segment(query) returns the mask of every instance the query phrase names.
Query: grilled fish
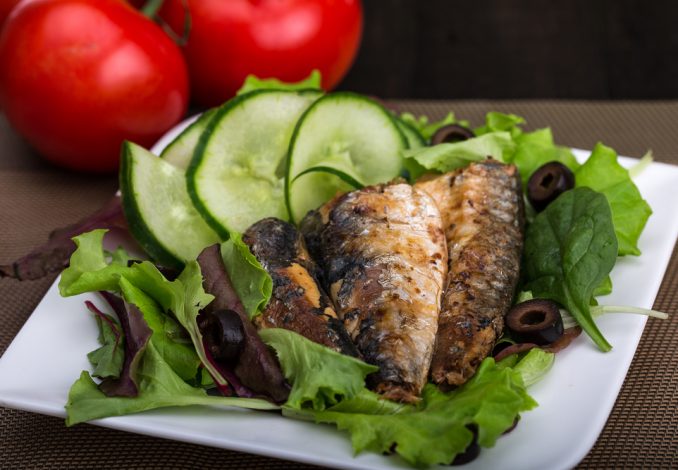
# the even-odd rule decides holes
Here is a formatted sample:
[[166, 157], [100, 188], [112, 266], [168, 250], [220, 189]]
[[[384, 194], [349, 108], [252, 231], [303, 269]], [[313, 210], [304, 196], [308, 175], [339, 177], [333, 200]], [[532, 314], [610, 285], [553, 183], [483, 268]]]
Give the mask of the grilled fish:
[[428, 193], [437, 203], [443, 219], [449, 254], [449, 269], [442, 303], [435, 349], [431, 365], [431, 376], [435, 383], [450, 386], [463, 384], [474, 374], [479, 364], [490, 352], [503, 329], [504, 317], [510, 306], [518, 278], [523, 239], [524, 206], [519, 175], [515, 166], [488, 160], [472, 164], [461, 170], [416, 183], [415, 187]]
[[258, 328], [284, 328], [298, 333], [315, 342], [326, 346], [338, 352], [354, 356], [358, 355], [356, 348], [349, 337], [341, 320], [337, 316], [327, 295], [317, 283], [318, 269], [308, 254], [302, 236], [293, 225], [275, 218], [266, 218], [252, 225], [243, 236], [243, 240], [250, 248], [253, 254], [271, 276], [273, 283], [273, 292], [270, 300], [263, 313], [254, 319]]
[[447, 265], [447, 253], [440, 212], [431, 197], [407, 184], [392, 183], [373, 186], [338, 196], [316, 211], [310, 212], [302, 222], [301, 229], [305, 236], [311, 253], [324, 269], [324, 283], [348, 332], [366, 361], [379, 367], [379, 371], [368, 377], [368, 385], [388, 399], [407, 402], [416, 401], [427, 378], [437, 329], [439, 309]]

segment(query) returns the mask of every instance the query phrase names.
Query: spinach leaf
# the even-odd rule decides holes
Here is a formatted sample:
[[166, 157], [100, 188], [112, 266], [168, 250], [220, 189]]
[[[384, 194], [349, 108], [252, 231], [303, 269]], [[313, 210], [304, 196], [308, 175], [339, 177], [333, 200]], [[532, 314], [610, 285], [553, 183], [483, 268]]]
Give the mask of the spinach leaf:
[[535, 218], [534, 222], [527, 229], [524, 254], [525, 260], [526, 290], [531, 290], [535, 297], [548, 298], [560, 303], [568, 310], [601, 350], [608, 351], [611, 347], [595, 324], [590, 311], [590, 305], [595, 289], [603, 283], [615, 264], [617, 256], [617, 243], [609, 204], [605, 196], [588, 188], [576, 188], [564, 193]]
[[652, 211], [649, 205], [642, 197], [638, 189], [629, 176], [629, 172], [618, 163], [616, 152], [599, 142], [595, 147], [590, 157], [575, 173], [576, 187], [588, 187], [604, 194], [608, 200], [611, 208], [615, 231], [618, 242], [619, 255], [640, 255], [637, 242]]

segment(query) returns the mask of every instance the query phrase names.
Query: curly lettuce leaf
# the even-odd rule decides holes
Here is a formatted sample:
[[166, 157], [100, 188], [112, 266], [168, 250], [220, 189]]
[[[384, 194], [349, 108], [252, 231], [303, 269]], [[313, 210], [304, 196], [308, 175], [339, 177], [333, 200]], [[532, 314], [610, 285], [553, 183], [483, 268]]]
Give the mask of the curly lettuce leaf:
[[422, 115], [416, 118], [412, 113], [406, 112], [399, 115], [399, 120], [403, 122], [407, 126], [419, 134], [423, 139], [426, 142], [430, 141], [431, 137], [435, 134], [437, 130], [444, 126], [451, 124], [458, 124], [468, 128], [468, 122], [457, 120], [453, 112], [450, 112], [440, 120], [430, 122], [428, 116]]
[[235, 94], [239, 95], [256, 90], [266, 89], [287, 90], [299, 90], [314, 89], [321, 90], [321, 72], [315, 68], [308, 77], [298, 82], [284, 82], [275, 78], [269, 78], [263, 79], [253, 75], [248, 75], [240, 89]]
[[286, 379], [293, 385], [285, 406], [294, 409], [306, 409], [321, 410], [353, 397], [364, 389], [364, 378], [369, 374], [377, 371], [378, 367], [367, 364], [355, 358], [338, 353], [309, 340], [298, 334], [291, 331], [277, 328], [269, 328], [260, 330], [259, 335], [264, 342], [275, 349]]
[[177, 321], [165, 314], [154, 300], [140, 289], [126, 279], [123, 275], [120, 279], [120, 285], [123, 297], [128, 304], [132, 304], [138, 308], [152, 333], [150, 340], [164, 360], [180, 378], [186, 381], [195, 379], [198, 373], [200, 361], [192, 345], [181, 342], [176, 342], [174, 337], [170, 337], [167, 333], [178, 330]]
[[221, 254], [229, 277], [249, 317], [252, 318], [259, 314], [266, 306], [272, 294], [272, 279], [243, 241], [239, 234], [233, 233], [229, 239], [221, 245]]
[[516, 147], [508, 132], [493, 132], [481, 136], [458, 142], [450, 143], [443, 143], [438, 145], [416, 149], [404, 150], [403, 155], [406, 161], [411, 159], [426, 169], [438, 171], [443, 173], [466, 166], [471, 162], [484, 160], [489, 157], [502, 161], [512, 154]]
[[97, 385], [86, 371], [82, 372], [80, 377], [70, 389], [66, 409], [67, 415], [66, 422], [67, 426], [104, 417], [119, 416], [164, 407], [196, 405], [225, 406], [265, 410], [279, 409], [278, 407], [264, 400], [256, 399], [209, 396], [203, 389], [190, 386], [178, 376], [165, 360], [151, 341], [146, 349], [138, 371], [139, 391], [137, 397], [109, 397], [99, 390]]
[[530, 177], [538, 168], [547, 163], [553, 161], [557, 161], [570, 168], [573, 172], [580, 166], [570, 149], [565, 147], [559, 146], [554, 143], [552, 134], [550, 128], [545, 128], [531, 132], [522, 134], [514, 139], [516, 143], [516, 150], [509, 161], [517, 166], [524, 186], [526, 186]]
[[594, 291], [605, 282], [617, 259], [617, 242], [609, 204], [605, 196], [588, 188], [580, 187], [564, 193], [537, 215], [526, 231], [524, 254], [525, 290], [531, 290], [535, 297], [552, 299], [565, 307], [601, 350], [608, 351], [612, 348], [596, 326], [590, 311]]
[[478, 427], [478, 441], [481, 446], [492, 447], [498, 437], [511, 426], [519, 413], [534, 408], [537, 403], [526, 393], [521, 374], [509, 367], [498, 367], [492, 358], [488, 358], [482, 363], [474, 377], [459, 389], [449, 393], [443, 393], [430, 384], [425, 387], [419, 406], [400, 406], [396, 412], [387, 412], [373, 399], [361, 407], [356, 397], [354, 410], [344, 408], [340, 411], [335, 408], [313, 413], [317, 422], [333, 423], [350, 433], [353, 446], [356, 453], [366, 450], [382, 453], [396, 452], [409, 463], [418, 467], [440, 464], [448, 464], [472, 442], [473, 435], [467, 426], [474, 425]]
[[618, 242], [619, 255], [640, 255], [638, 240], [652, 211], [649, 205], [642, 197], [637, 187], [632, 181], [628, 171], [618, 163], [616, 151], [598, 142], [594, 148], [589, 158], [575, 173], [576, 187], [588, 187], [605, 195], [610, 205], [616, 235]]
[[[542, 380], [546, 374], [550, 371], [555, 361], [555, 354], [539, 348], [534, 348], [523, 354], [516, 354], [509, 356], [498, 363], [499, 366], [509, 365], [513, 366], [513, 370], [521, 375], [524, 385], [528, 387]], [[517, 356], [523, 356], [519, 359]]]
[[479, 127], [474, 130], [474, 133], [479, 136], [494, 132], [508, 132], [514, 139], [521, 135], [523, 131], [520, 126], [525, 123], [524, 118], [513, 114], [507, 114], [499, 112], [488, 112], [486, 115], [486, 122], [484, 126]]

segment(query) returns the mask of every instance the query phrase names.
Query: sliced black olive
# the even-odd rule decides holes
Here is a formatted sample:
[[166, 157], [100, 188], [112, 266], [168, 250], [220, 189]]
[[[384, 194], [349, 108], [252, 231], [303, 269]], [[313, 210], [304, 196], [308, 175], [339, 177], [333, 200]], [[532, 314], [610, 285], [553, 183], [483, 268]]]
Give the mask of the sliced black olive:
[[449, 143], [463, 141], [475, 137], [473, 131], [463, 126], [455, 124], [449, 124], [438, 129], [431, 138], [431, 145], [437, 145], [441, 143]]
[[554, 301], [543, 299], [532, 299], [514, 306], [508, 313], [506, 317], [506, 324], [509, 329], [520, 341], [542, 345], [550, 344], [562, 336], [564, 328], [558, 305]]
[[230, 362], [234, 361], [239, 357], [244, 345], [244, 330], [241, 318], [236, 312], [226, 309], [209, 312], [204, 312], [200, 315], [198, 325], [205, 341], [206, 347], [215, 360], [222, 362]]
[[514, 430], [517, 426], [521, 418], [521, 416], [519, 415], [517, 415], [513, 422], [511, 426], [503, 432], [503, 435], [505, 435], [509, 433]]
[[545, 208], [562, 193], [574, 187], [575, 181], [574, 175], [570, 169], [561, 163], [556, 161], [552, 161], [541, 166], [533, 173], [529, 179], [527, 187], [528, 200], [537, 212], [541, 212]]
[[478, 431], [476, 425], [467, 425], [467, 427], [473, 434], [473, 439], [472, 441], [462, 454], [457, 454], [451, 463], [452, 466], [462, 465], [466, 464], [474, 460], [479, 456], [480, 452], [480, 447], [478, 443]]

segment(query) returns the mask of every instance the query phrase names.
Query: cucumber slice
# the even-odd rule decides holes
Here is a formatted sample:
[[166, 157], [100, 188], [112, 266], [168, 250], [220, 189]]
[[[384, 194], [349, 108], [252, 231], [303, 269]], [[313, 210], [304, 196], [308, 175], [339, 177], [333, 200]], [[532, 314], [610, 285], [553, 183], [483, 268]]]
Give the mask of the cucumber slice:
[[[379, 104], [366, 97], [346, 92], [339, 92], [326, 95], [316, 101], [304, 114], [297, 125], [290, 146], [285, 183], [285, 196], [290, 220], [298, 222], [308, 211], [316, 208], [340, 192], [352, 190], [354, 185], [347, 183], [347, 179], [333, 174], [339, 172], [363, 186], [388, 181], [400, 175], [402, 168], [401, 151], [407, 148], [407, 141], [392, 115]], [[308, 170], [321, 167], [322, 171]]]
[[183, 170], [187, 170], [201, 135], [218, 109], [214, 108], [205, 112], [182, 132], [160, 153], [160, 157], [169, 163]]
[[219, 237], [205, 222], [193, 206], [186, 190], [185, 175], [183, 171], [157, 157], [138, 145], [126, 141], [123, 146], [121, 162], [120, 183], [123, 210], [131, 233], [149, 255], [162, 264], [174, 267], [181, 267], [186, 261], [195, 259], [204, 247], [220, 241]]
[[265, 217], [285, 218], [283, 169], [291, 136], [299, 117], [322, 93], [317, 91], [301, 91], [257, 90], [234, 98], [218, 110], [201, 137], [186, 175], [189, 194], [196, 208], [215, 231], [223, 238], [228, 238], [230, 231], [242, 232], [253, 223]]

